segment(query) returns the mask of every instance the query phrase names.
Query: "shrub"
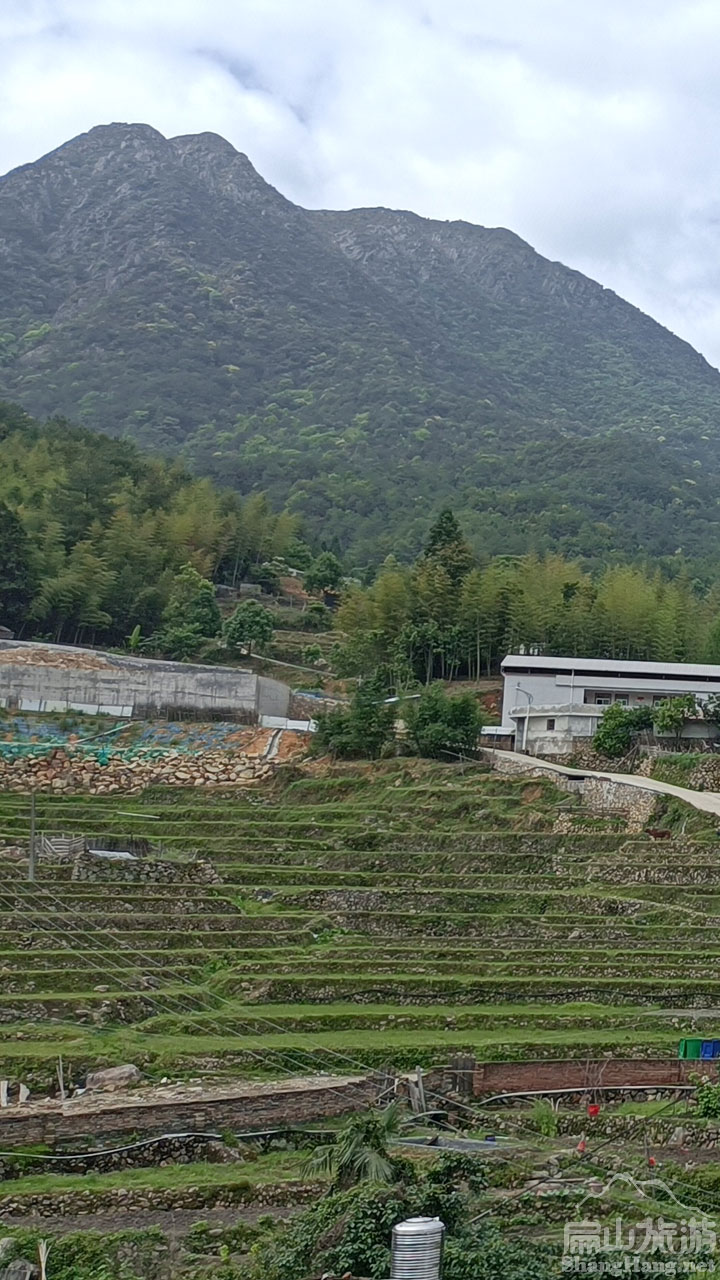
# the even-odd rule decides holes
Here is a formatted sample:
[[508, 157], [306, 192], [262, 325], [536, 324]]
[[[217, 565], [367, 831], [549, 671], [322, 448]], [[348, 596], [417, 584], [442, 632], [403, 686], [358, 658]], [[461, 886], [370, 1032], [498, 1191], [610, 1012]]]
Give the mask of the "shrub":
[[653, 714], [650, 708], [629, 708], [617, 702], [605, 709], [593, 739], [593, 747], [601, 754], [615, 759], [627, 753], [639, 733], [652, 727]]
[[313, 742], [313, 749], [318, 754], [328, 753], [338, 758], [378, 758], [385, 746], [394, 740], [395, 707], [386, 703], [386, 690], [379, 678], [369, 678], [356, 691], [349, 708], [339, 708], [317, 715], [317, 730]]
[[551, 1103], [546, 1099], [537, 1099], [533, 1105], [530, 1117], [531, 1123], [542, 1136], [551, 1137], [557, 1135], [558, 1121], [557, 1115]]
[[406, 720], [410, 740], [419, 755], [429, 757], [441, 757], [446, 754], [462, 755], [475, 749], [482, 726], [479, 706], [473, 695], [469, 693], [454, 697], [447, 696], [441, 684], [436, 684], [426, 690], [415, 704], [408, 704]]
[[303, 662], [308, 665], [313, 665], [323, 660], [323, 651], [321, 646], [317, 644], [313, 644], [304, 647], [302, 651]]
[[331, 591], [337, 589], [341, 582], [343, 574], [341, 563], [332, 552], [323, 552], [313, 562], [310, 568], [306, 573], [304, 579], [304, 586], [307, 591]]
[[449, 1189], [457, 1189], [458, 1184], [464, 1183], [470, 1191], [477, 1192], [483, 1190], [487, 1185], [487, 1178], [481, 1162], [478, 1156], [458, 1151], [445, 1151], [434, 1161], [427, 1174], [426, 1180], [428, 1184]]
[[215, 591], [211, 582], [203, 577], [189, 562], [174, 577], [167, 606], [163, 614], [163, 631], [187, 626], [196, 627], [201, 636], [214, 637], [220, 634], [222, 628], [221, 617], [215, 597]]
[[187, 661], [196, 657], [204, 642], [204, 637], [199, 627], [193, 624], [187, 624], [166, 627], [151, 638], [151, 647], [154, 652], [159, 652], [172, 660], [181, 661]]
[[332, 613], [324, 604], [319, 601], [313, 601], [307, 607], [301, 615], [301, 620], [303, 624], [303, 629], [318, 631], [327, 630], [332, 624]]
[[720, 1117], [720, 1084], [704, 1083], [698, 1086], [696, 1095], [697, 1113], [699, 1117], [716, 1119]]
[[228, 648], [235, 652], [245, 651], [250, 655], [255, 647], [263, 648], [268, 645], [272, 637], [274, 627], [273, 616], [259, 601], [249, 600], [238, 605], [224, 626], [224, 637]]
[[673, 698], [666, 698], [653, 709], [652, 715], [656, 732], [660, 734], [673, 734], [678, 741], [685, 725], [689, 719], [699, 714], [698, 702], [694, 695], [687, 694]]

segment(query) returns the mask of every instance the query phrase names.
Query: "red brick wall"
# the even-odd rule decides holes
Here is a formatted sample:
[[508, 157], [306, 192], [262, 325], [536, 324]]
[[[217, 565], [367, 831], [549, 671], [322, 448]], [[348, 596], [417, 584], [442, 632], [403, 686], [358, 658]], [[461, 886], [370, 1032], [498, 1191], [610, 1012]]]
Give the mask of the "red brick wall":
[[692, 1072], [700, 1072], [717, 1079], [717, 1064], [711, 1061], [680, 1060], [676, 1058], [660, 1059], [609, 1059], [596, 1061], [578, 1060], [546, 1060], [515, 1062], [490, 1062], [477, 1065], [474, 1075], [474, 1094], [481, 1095], [528, 1090], [557, 1089], [600, 1086], [668, 1085], [685, 1083]]

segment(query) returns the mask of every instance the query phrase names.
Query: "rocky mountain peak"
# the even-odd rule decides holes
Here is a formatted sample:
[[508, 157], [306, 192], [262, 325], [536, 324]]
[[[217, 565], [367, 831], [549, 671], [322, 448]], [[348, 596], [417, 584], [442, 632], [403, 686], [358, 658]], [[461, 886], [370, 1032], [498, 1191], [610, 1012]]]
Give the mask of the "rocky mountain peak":
[[446, 501], [458, 506], [487, 553], [556, 546], [567, 554], [674, 554], [679, 547], [716, 547], [716, 495], [720, 482], [720, 376], [692, 348], [602, 286], [562, 264], [548, 261], [510, 230], [433, 220], [398, 210], [309, 211], [297, 207], [262, 178], [247, 156], [213, 132], [167, 138], [146, 124], [116, 122], [93, 129], [0, 180], [0, 397], [17, 400], [35, 415], [59, 414], [113, 434], [128, 434], [150, 449], [181, 453], [194, 467], [244, 491], [260, 489], [304, 515], [308, 531], [339, 547], [352, 547], [358, 564], [393, 550], [414, 552], [429, 511]]

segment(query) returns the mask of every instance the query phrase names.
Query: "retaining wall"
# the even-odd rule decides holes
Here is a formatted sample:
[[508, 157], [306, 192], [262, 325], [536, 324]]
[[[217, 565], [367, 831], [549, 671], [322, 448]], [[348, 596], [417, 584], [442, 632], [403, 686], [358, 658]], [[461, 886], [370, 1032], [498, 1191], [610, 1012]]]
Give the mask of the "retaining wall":
[[40, 792], [104, 794], [137, 792], [152, 786], [250, 786], [269, 778], [273, 772], [274, 764], [256, 756], [250, 757], [241, 752], [213, 751], [191, 753], [169, 750], [159, 759], [141, 755], [126, 758], [121, 751], [110, 755], [106, 763], [68, 747], [51, 751], [45, 756], [21, 756], [15, 759], [0, 758], [0, 789], [25, 792], [33, 790]]
[[658, 790], [644, 789], [641, 784], [625, 783], [612, 778], [591, 774], [584, 775], [581, 771], [574, 775], [568, 773], [550, 763], [544, 764], [536, 758], [512, 753], [486, 749], [483, 754], [490, 759], [495, 772], [511, 776], [549, 777], [560, 790], [581, 796], [584, 808], [590, 812], [602, 816], [621, 814], [625, 817], [628, 831], [641, 832], [651, 817], [658, 799]]
[[71, 863], [71, 881], [76, 882], [109, 883], [184, 884], [208, 885], [222, 883], [222, 878], [210, 861], [201, 858], [185, 861], [175, 861], [158, 858], [139, 858], [135, 860], [110, 860], [83, 851], [75, 856]]
[[594, 1062], [582, 1059], [538, 1060], [519, 1062], [487, 1062], [476, 1065], [473, 1076], [473, 1093], [478, 1096], [508, 1092], [552, 1090], [579, 1088], [635, 1086], [645, 1085], [658, 1087], [689, 1083], [690, 1074], [699, 1074], [717, 1080], [717, 1063], [713, 1061], [696, 1061], [673, 1058], [661, 1059], [631, 1059], [605, 1058]]
[[21, 711], [46, 712], [82, 711], [86, 713], [151, 719], [195, 712], [208, 719], [234, 719], [254, 723], [261, 714], [288, 716], [290, 687], [244, 669], [172, 662], [117, 655], [95, 650], [0, 640], [0, 706]]
[[116, 1188], [103, 1191], [52, 1191], [41, 1194], [11, 1194], [0, 1197], [0, 1215], [9, 1218], [16, 1215], [74, 1219], [79, 1215], [89, 1215], [145, 1212], [149, 1210], [169, 1211], [192, 1210], [249, 1205], [258, 1210], [296, 1206], [318, 1200], [326, 1190], [326, 1184], [314, 1183], [256, 1184], [246, 1180], [233, 1181], [224, 1186], [191, 1187], [182, 1189], [136, 1189]]
[[184, 1098], [178, 1102], [160, 1095], [133, 1103], [132, 1095], [87, 1106], [71, 1101], [64, 1108], [59, 1104], [18, 1105], [0, 1110], [0, 1150], [21, 1144], [52, 1143], [66, 1139], [91, 1136], [96, 1138], [116, 1134], [134, 1134], [143, 1137], [180, 1132], [238, 1132], [294, 1125], [354, 1111], [375, 1102], [381, 1087], [379, 1078], [360, 1077], [293, 1087], [267, 1086], [264, 1091], [248, 1085], [246, 1091], [235, 1089], [231, 1096]]

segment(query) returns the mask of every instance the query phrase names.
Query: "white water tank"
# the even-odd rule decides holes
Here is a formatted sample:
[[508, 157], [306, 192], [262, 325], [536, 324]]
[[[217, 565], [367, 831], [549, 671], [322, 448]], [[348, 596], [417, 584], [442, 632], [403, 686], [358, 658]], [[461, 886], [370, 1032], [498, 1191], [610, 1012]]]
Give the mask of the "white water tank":
[[392, 1238], [392, 1251], [391, 1280], [440, 1280], [441, 1272], [444, 1231], [444, 1225], [439, 1218], [418, 1217], [409, 1219], [396, 1225], [393, 1229]]

